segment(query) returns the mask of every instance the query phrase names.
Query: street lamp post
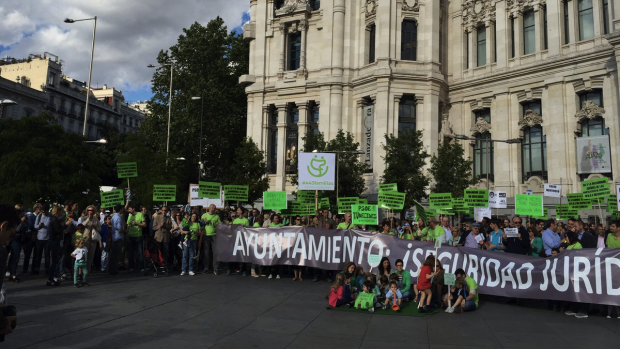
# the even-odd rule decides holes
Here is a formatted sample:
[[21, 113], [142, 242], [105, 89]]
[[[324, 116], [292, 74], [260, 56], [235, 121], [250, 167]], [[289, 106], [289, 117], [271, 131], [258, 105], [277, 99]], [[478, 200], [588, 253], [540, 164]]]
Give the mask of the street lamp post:
[[203, 168], [202, 159], [202, 146], [203, 130], [203, 126], [204, 104], [204, 100], [203, 95], [202, 93], [200, 97], [192, 97], [192, 100], [201, 100], [201, 111], [200, 126], [200, 130], [199, 151], [199, 166], [198, 177], [198, 181], [200, 181], [201, 176], [201, 172]]
[[[487, 170], [486, 173], [486, 186], [489, 191], [489, 184], [490, 162], [490, 155], [489, 144], [492, 142], [499, 142], [509, 144], [517, 144], [521, 143], [521, 139], [518, 138], [505, 140], [494, 140], [490, 138], [487, 138], [485, 143], [486, 161]], [[467, 140], [474, 141], [477, 139], [466, 136], [462, 134], [458, 134], [453, 138], [461, 140]]]
[[[174, 61], [171, 61], [171, 63], [165, 64], [162, 65], [165, 66], [170, 66], [170, 81], [169, 94], [168, 123], [167, 132], [166, 153], [166, 165], [168, 165], [169, 147], [170, 134], [171, 120], [171, 114], [172, 92], [173, 73], [174, 67]], [[156, 66], [152, 64], [150, 64], [146, 67], [151, 68], [158, 68], [162, 66]]]
[[76, 20], [67, 18], [63, 21], [66, 23], [73, 23], [77, 22], [90, 20], [94, 20], [93, 33], [92, 39], [91, 54], [90, 64], [89, 71], [88, 85], [86, 97], [85, 114], [84, 120], [83, 135], [85, 137], [87, 137], [87, 125], [88, 119], [89, 99], [91, 88], [91, 83], [93, 64], [96, 33], [97, 20], [97, 16], [92, 18], [80, 19]]

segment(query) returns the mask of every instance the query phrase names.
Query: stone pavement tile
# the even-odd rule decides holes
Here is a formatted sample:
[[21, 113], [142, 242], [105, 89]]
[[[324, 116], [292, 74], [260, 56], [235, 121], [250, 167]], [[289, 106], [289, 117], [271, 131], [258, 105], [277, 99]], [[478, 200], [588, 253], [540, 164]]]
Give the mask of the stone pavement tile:
[[[390, 315], [372, 315], [363, 339], [364, 343], [369, 342], [384, 342], [401, 343], [398, 345], [413, 343], [417, 344], [428, 343], [426, 317], [388, 316]], [[365, 314], [363, 316], [369, 316]]]
[[216, 325], [218, 326], [206, 326], [205, 324], [190, 320], [178, 324], [163, 332], [154, 334], [156, 336], [168, 338], [175, 338], [193, 341], [197, 343], [201, 343], [201, 346], [209, 347], [216, 344], [218, 340], [239, 330], [241, 328], [236, 328], [228, 326]]
[[137, 315], [124, 317], [98, 325], [97, 328], [112, 331], [133, 334], [148, 335], [160, 333], [177, 324], [165, 320], [165, 314], [162, 314], [155, 318], [145, 318]]
[[256, 318], [248, 316], [242, 312], [232, 313], [234, 312], [222, 312], [218, 310], [214, 310], [192, 318], [182, 323], [184, 324], [189, 323], [204, 327], [205, 328], [229, 328], [236, 331], [250, 324]]
[[619, 319], [615, 317], [611, 319], [609, 319], [601, 317], [597, 319], [593, 319], [595, 322], [597, 326], [603, 327], [608, 329], [614, 332], [615, 334], [620, 335], [620, 319]]
[[425, 342], [421, 343], [413, 341], [414, 342], [392, 341], [395, 336], [390, 336], [384, 339], [386, 340], [373, 341], [369, 341], [365, 340], [359, 348], [362, 349], [392, 348], [406, 348], [425, 349], [429, 349], [429, 344]]
[[137, 342], [138, 342], [147, 336], [144, 336], [110, 331], [93, 328], [89, 328], [65, 335], [42, 342], [36, 344], [28, 347], [28, 349], [66, 348], [99, 348], [104, 349], [111, 348], [115, 348]]
[[494, 331], [493, 334], [501, 344], [503, 348], [512, 348], [545, 349], [557, 347], [564, 348], [562, 349], [574, 348], [569, 341], [564, 338], [552, 335], [552, 333], [532, 333], [527, 330], [523, 330], [518, 327], [513, 327], [513, 331]]
[[350, 340], [362, 340], [366, 331], [365, 330], [372, 317], [365, 314], [359, 314], [329, 310], [325, 310], [302, 331], [302, 335], [322, 337], [341, 337], [345, 332]]
[[195, 341], [176, 338], [162, 337], [153, 335], [149, 336], [143, 336], [140, 340], [117, 347], [120, 349], [159, 349], [182, 348], [205, 348], [201, 343], [196, 343]]
[[303, 321], [306, 320], [311, 320], [317, 317], [321, 312], [325, 310], [324, 306], [322, 307], [313, 306], [309, 306], [306, 304], [286, 304], [282, 303], [264, 312], [261, 316], [265, 316], [283, 319]]
[[[479, 324], [475, 330], [467, 330], [459, 327], [454, 327], [447, 325], [449, 326], [433, 327], [428, 331], [428, 337], [429, 343], [436, 344], [460, 346], [466, 343], [468, 346], [491, 347], [501, 347], [501, 345], [490, 330], [484, 326]], [[454, 331], [448, 335], [446, 329], [453, 329], [458, 328], [458, 331]], [[462, 319], [463, 323], [466, 322], [465, 318]]]
[[260, 316], [255, 320], [243, 329], [262, 331], [275, 333], [290, 334], [298, 334], [310, 323], [311, 319], [305, 321], [301, 321], [288, 319], [283, 319], [274, 317], [266, 316]]
[[[318, 348], [325, 349], [359, 349], [362, 342], [361, 340], [355, 340], [351, 339], [346, 336], [334, 337], [325, 337], [314, 335], [307, 335], [301, 334], [294, 339], [286, 348], [289, 349], [314, 349]], [[384, 348], [384, 345], [374, 347], [374, 349], [380, 348]]]
[[295, 335], [283, 334], [246, 329], [242, 329], [219, 340], [217, 344], [211, 348], [216, 349], [229, 349], [233, 348], [238, 349], [252, 348], [253, 349], [259, 348], [273, 349], [286, 348], [296, 337]]

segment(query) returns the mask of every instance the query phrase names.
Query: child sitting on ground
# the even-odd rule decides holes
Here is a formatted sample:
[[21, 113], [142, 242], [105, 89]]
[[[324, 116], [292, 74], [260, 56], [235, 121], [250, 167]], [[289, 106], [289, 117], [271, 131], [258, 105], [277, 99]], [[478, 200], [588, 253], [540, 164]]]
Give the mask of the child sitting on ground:
[[438, 274], [438, 269], [433, 273], [432, 269], [435, 265], [435, 256], [429, 255], [425, 260], [420, 270], [417, 283], [417, 288], [421, 293], [420, 302], [418, 303], [418, 307], [422, 313], [428, 311], [431, 301], [432, 297], [431, 284], [431, 279]]
[[390, 283], [390, 289], [386, 295], [386, 299], [383, 306], [384, 311], [386, 309], [388, 305], [392, 307], [396, 304], [398, 307], [397, 311], [400, 311], [400, 308], [402, 299], [402, 295], [400, 291], [396, 282], [392, 281]]
[[84, 240], [79, 238], [76, 242], [76, 249], [71, 253], [71, 257], [75, 258], [74, 271], [74, 287], [79, 288], [80, 286], [77, 281], [78, 273], [81, 268], [81, 270], [83, 275], [82, 280], [82, 286], [90, 286], [86, 281], [88, 275], [88, 271], [86, 267], [86, 262], [88, 250], [84, 246]]
[[456, 312], [459, 313], [463, 312], [465, 308], [465, 303], [466, 299], [469, 294], [469, 290], [468, 289], [464, 277], [460, 277], [455, 280], [455, 288], [450, 291], [451, 294], [449, 298], [449, 304], [456, 296], [456, 300], [450, 307], [450, 303], [445, 312], [450, 313]]
[[399, 290], [402, 289], [402, 284], [399, 280], [398, 275], [395, 273], [391, 274], [390, 273], [389, 279], [389, 283], [394, 282], [396, 282], [397, 286], [398, 286]]
[[376, 297], [372, 291], [374, 285], [371, 281], [367, 280], [362, 283], [362, 288], [363, 292], [359, 294], [356, 299], [355, 304], [356, 309], [365, 310], [367, 309], [370, 312], [374, 312], [374, 308], [376, 299]]
[[349, 293], [349, 298], [345, 298], [345, 275], [340, 273], [336, 275], [336, 279], [335, 283], [331, 286], [330, 291], [327, 297], [328, 299], [329, 306], [334, 307], [338, 307], [342, 306], [349, 307], [351, 300]]

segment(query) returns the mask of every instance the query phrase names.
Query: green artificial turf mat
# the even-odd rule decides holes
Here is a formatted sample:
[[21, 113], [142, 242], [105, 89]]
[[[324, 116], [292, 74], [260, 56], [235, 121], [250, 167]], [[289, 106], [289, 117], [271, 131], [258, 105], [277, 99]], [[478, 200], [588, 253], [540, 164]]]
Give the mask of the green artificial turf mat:
[[342, 307], [332, 308], [334, 307], [329, 307], [326, 309], [332, 310], [348, 312], [353, 312], [365, 314], [391, 315], [404, 316], [422, 317], [428, 315], [432, 315], [437, 313], [441, 310], [438, 308], [432, 309], [425, 313], [420, 313], [417, 308], [417, 304], [413, 302], [408, 303], [402, 303], [401, 310], [400, 312], [396, 312], [389, 308], [385, 310], [381, 308], [375, 308], [375, 312], [370, 312], [366, 309], [356, 309], [352, 307], [348, 308]]

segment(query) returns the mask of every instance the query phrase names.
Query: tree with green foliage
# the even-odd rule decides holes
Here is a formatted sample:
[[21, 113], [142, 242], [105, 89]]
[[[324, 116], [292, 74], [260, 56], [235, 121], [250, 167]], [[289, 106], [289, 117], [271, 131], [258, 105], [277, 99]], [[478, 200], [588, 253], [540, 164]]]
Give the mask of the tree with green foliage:
[[[353, 135], [349, 132], [343, 132], [343, 130], [339, 130], [335, 138], [327, 142], [325, 141], [323, 133], [317, 133], [309, 132], [301, 139], [304, 141], [303, 152], [311, 152], [315, 150], [318, 152], [332, 152], [337, 153], [338, 193], [339, 197], [357, 197], [366, 190], [365, 182], [363, 175], [368, 168], [368, 165], [360, 160], [360, 155], [355, 153], [359, 150], [359, 143], [355, 141]], [[329, 198], [331, 206], [336, 205], [336, 190], [332, 191], [320, 191], [318, 195], [322, 198]], [[294, 174], [289, 178], [292, 185], [298, 185], [298, 175]]]
[[[176, 44], [168, 50], [159, 52], [157, 60], [161, 67], [155, 71], [152, 81], [154, 95], [149, 106], [151, 114], [142, 125], [141, 132], [156, 152], [166, 153], [171, 62], [174, 66], [173, 71], [170, 140], [170, 158], [183, 157], [188, 160], [179, 165], [181, 169], [181, 183], [196, 183], [195, 174], [198, 168], [199, 152], [202, 152], [204, 167], [209, 169], [207, 181], [224, 181], [234, 161], [233, 151], [242, 141], [246, 134], [247, 98], [243, 87], [237, 83], [239, 76], [249, 71], [249, 46], [240, 35], [234, 32], [229, 33], [222, 19], [218, 17], [204, 26], [197, 22], [184, 29]], [[202, 149], [200, 149], [200, 124], [202, 103], [204, 103]], [[191, 97], [202, 97], [203, 101], [194, 101]]]
[[249, 185], [248, 196], [248, 202], [251, 203], [263, 197], [263, 192], [268, 190], [269, 186], [269, 179], [267, 176], [267, 165], [265, 161], [265, 154], [251, 138], [244, 138], [235, 150], [232, 167], [231, 165], [222, 184], [245, 185]]
[[392, 134], [385, 134], [385, 144], [382, 146], [386, 153], [384, 160], [386, 167], [381, 179], [383, 183], [397, 183], [398, 191], [406, 193], [404, 208], [414, 207], [414, 200], [419, 201], [426, 196], [426, 190], [429, 185], [429, 179], [424, 173], [424, 166], [429, 155], [424, 148], [422, 140], [422, 131], [411, 130], [407, 129], [399, 133], [398, 138]]
[[0, 202], [19, 203], [29, 206], [36, 202], [49, 203], [62, 203], [67, 200], [76, 200], [82, 205], [94, 203], [100, 198], [101, 175], [105, 172], [105, 161], [99, 154], [100, 146], [86, 143], [83, 135], [65, 131], [48, 111], [38, 116], [0, 120]]
[[478, 183], [474, 178], [472, 170], [473, 162], [464, 158], [464, 149], [459, 142], [452, 143], [444, 142], [439, 147], [437, 156], [433, 155], [431, 161], [430, 173], [434, 179], [434, 183], [431, 190], [435, 193], [452, 193], [452, 197], [463, 197], [465, 189]]

